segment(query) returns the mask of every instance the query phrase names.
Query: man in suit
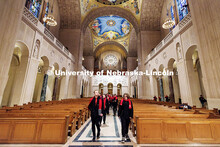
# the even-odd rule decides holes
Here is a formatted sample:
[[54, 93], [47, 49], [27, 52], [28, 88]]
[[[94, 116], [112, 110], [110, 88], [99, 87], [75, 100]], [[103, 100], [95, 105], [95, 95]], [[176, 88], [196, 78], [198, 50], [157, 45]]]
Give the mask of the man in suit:
[[94, 92], [94, 97], [90, 99], [90, 102], [88, 107], [91, 112], [92, 128], [93, 135], [93, 139], [91, 140], [95, 141], [96, 135], [95, 130], [95, 126], [97, 127], [97, 131], [98, 131], [97, 135], [97, 139], [101, 138], [100, 137], [100, 120], [103, 115], [103, 104], [102, 100], [99, 95], [99, 93], [96, 89]]

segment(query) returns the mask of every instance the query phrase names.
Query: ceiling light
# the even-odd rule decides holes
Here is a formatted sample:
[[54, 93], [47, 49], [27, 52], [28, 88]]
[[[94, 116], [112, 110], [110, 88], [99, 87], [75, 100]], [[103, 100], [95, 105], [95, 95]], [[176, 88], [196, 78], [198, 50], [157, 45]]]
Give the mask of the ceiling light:
[[57, 23], [52, 15], [49, 15], [45, 17], [44, 16], [43, 20], [47, 25], [52, 26], [56, 26], [57, 24]]
[[164, 29], [168, 29], [172, 28], [175, 24], [175, 21], [170, 18], [167, 18], [163, 24], [162, 26]]

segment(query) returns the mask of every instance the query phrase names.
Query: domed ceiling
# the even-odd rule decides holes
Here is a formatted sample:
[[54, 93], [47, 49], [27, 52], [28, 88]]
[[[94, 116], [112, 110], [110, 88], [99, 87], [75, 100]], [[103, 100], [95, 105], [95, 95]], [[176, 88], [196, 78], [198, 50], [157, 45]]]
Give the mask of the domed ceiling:
[[100, 37], [103, 39], [110, 40], [114, 40], [122, 38], [129, 34], [131, 29], [131, 24], [125, 19], [121, 17], [117, 16], [102, 16], [97, 18], [92, 22], [90, 24], [90, 26], [89, 26], [95, 36]]
[[[133, 27], [131, 23], [127, 20], [126, 19], [119, 16], [112, 15], [110, 16], [103, 16], [99, 17], [92, 21], [89, 25], [89, 27], [92, 33], [93, 46], [93, 50], [95, 50], [97, 46], [107, 41], [114, 41], [124, 46], [124, 48], [128, 51], [129, 46], [130, 32], [132, 31]], [[142, 0], [80, 0], [81, 8], [81, 23], [89, 13], [96, 9], [104, 7], [118, 7], [127, 10], [136, 18], [138, 23], [140, 23], [140, 19], [141, 13], [140, 15], [141, 10]]]
[[139, 24], [140, 22], [140, 15], [141, 17], [140, 11], [141, 13], [142, 0], [80, 0], [81, 10], [81, 21], [82, 23], [84, 19], [89, 13], [90, 12], [98, 8], [105, 7], [109, 7], [109, 6], [122, 8], [123, 9], [130, 11], [136, 18]]

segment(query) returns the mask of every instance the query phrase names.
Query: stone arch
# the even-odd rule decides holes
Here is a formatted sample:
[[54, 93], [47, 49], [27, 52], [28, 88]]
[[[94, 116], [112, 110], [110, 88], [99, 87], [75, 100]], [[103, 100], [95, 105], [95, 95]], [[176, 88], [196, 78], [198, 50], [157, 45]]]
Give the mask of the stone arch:
[[15, 104], [23, 104], [24, 100], [22, 96], [23, 92], [24, 85], [26, 80], [25, 78], [27, 73], [26, 73], [28, 66], [29, 55], [29, 51], [28, 47], [24, 42], [20, 41], [16, 41], [14, 48], [14, 51], [12, 55], [11, 63], [9, 71], [9, 72], [5, 74], [8, 74], [8, 80], [6, 86], [4, 90], [3, 96], [1, 104], [5, 106], [12, 106]]
[[[44, 84], [47, 76], [48, 75], [46, 75], [49, 68], [49, 64], [50, 64], [49, 60], [47, 56], [42, 56], [39, 61], [37, 74], [36, 77], [34, 89], [32, 100], [32, 102], [39, 102], [41, 97], [41, 93], [43, 88], [43, 82]], [[46, 90], [45, 93], [46, 95]]]
[[197, 45], [194, 45], [190, 46], [187, 50], [185, 54], [185, 59], [187, 60], [191, 60], [193, 54], [197, 47]]
[[99, 89], [99, 92], [102, 96], [104, 93], [104, 84], [103, 83], [99, 83], [98, 85]]
[[169, 71], [170, 69], [170, 72], [173, 68], [173, 65], [176, 60], [174, 58], [170, 58], [167, 65]]
[[205, 97], [206, 94], [205, 91], [203, 83], [202, 71], [201, 68], [198, 69], [199, 59], [198, 51], [197, 49], [197, 45], [191, 45], [187, 50], [185, 54], [186, 64], [187, 72], [188, 74], [189, 86], [191, 90], [191, 94], [188, 100], [188, 102], [192, 105], [196, 105], [197, 107], [201, 107], [201, 103], [200, 103], [199, 99], [198, 99], [201, 94]]
[[178, 72], [176, 64], [176, 60], [174, 58], [170, 58], [168, 62], [168, 68], [169, 72], [173, 72], [174, 74], [172, 76], [168, 76], [169, 86], [169, 90], [170, 92], [169, 97], [171, 102], [179, 103], [179, 98], [181, 97], [180, 90], [179, 81]]
[[45, 73], [46, 73], [48, 69], [50, 64], [49, 59], [47, 56], [42, 56], [41, 58], [43, 62], [44, 69]]
[[17, 41], [16, 40], [15, 47], [17, 47], [21, 48], [21, 52], [23, 56], [29, 56], [29, 50], [28, 46], [25, 42], [21, 41]]
[[161, 64], [158, 69], [158, 71], [159, 71], [163, 72], [164, 68], [164, 66], [165, 65]]
[[100, 7], [102, 8], [98, 8], [93, 11], [90, 12], [84, 19], [81, 26], [81, 30], [83, 31], [83, 35], [86, 31], [86, 29], [90, 22], [94, 20], [96, 18], [101, 16], [110, 15], [116, 15], [124, 18], [128, 20], [133, 26], [136, 32], [136, 34], [138, 34], [140, 30], [139, 27], [137, 20], [133, 15], [132, 13], [122, 8], [116, 7]]
[[128, 55], [128, 53], [124, 46], [117, 42], [113, 41], [109, 41], [105, 42], [97, 46], [94, 52], [94, 56], [95, 58], [96, 54], [99, 50], [100, 49], [105, 46], [108, 45], [113, 45], [117, 46], [122, 49], [126, 56]]
[[122, 84], [121, 83], [117, 83], [117, 95], [121, 97], [122, 95]]
[[59, 70], [59, 65], [56, 61], [53, 65], [54, 66], [54, 70]]
[[113, 94], [114, 94], [113, 91], [113, 86], [114, 88], [113, 82], [112, 84], [111, 82], [107, 84], [108, 92], [108, 93]]

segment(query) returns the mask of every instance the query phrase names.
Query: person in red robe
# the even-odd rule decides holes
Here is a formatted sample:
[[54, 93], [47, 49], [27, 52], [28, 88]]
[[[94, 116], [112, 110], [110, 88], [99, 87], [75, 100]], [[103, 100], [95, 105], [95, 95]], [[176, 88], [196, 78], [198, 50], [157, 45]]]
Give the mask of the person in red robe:
[[92, 141], [95, 141], [96, 135], [95, 126], [96, 126], [98, 131], [97, 135], [97, 139], [101, 138], [100, 137], [100, 120], [103, 115], [103, 107], [102, 103], [103, 104], [102, 100], [99, 95], [99, 93], [96, 89], [94, 92], [94, 97], [90, 99], [90, 102], [88, 107], [91, 112], [92, 127], [93, 137]]
[[[103, 102], [103, 124], [107, 123], [106, 122], [106, 115], [108, 111], [108, 102], [107, 95], [103, 95], [103, 100], [102, 98]], [[102, 123], [102, 119], [101, 118], [101, 122], [100, 125]]]
[[123, 98], [120, 102], [119, 107], [118, 115], [121, 121], [122, 131], [122, 143], [124, 143], [126, 139], [127, 140], [129, 139], [128, 132], [129, 125], [130, 121], [133, 117], [133, 105], [130, 99], [130, 97], [126, 92], [123, 96]]

